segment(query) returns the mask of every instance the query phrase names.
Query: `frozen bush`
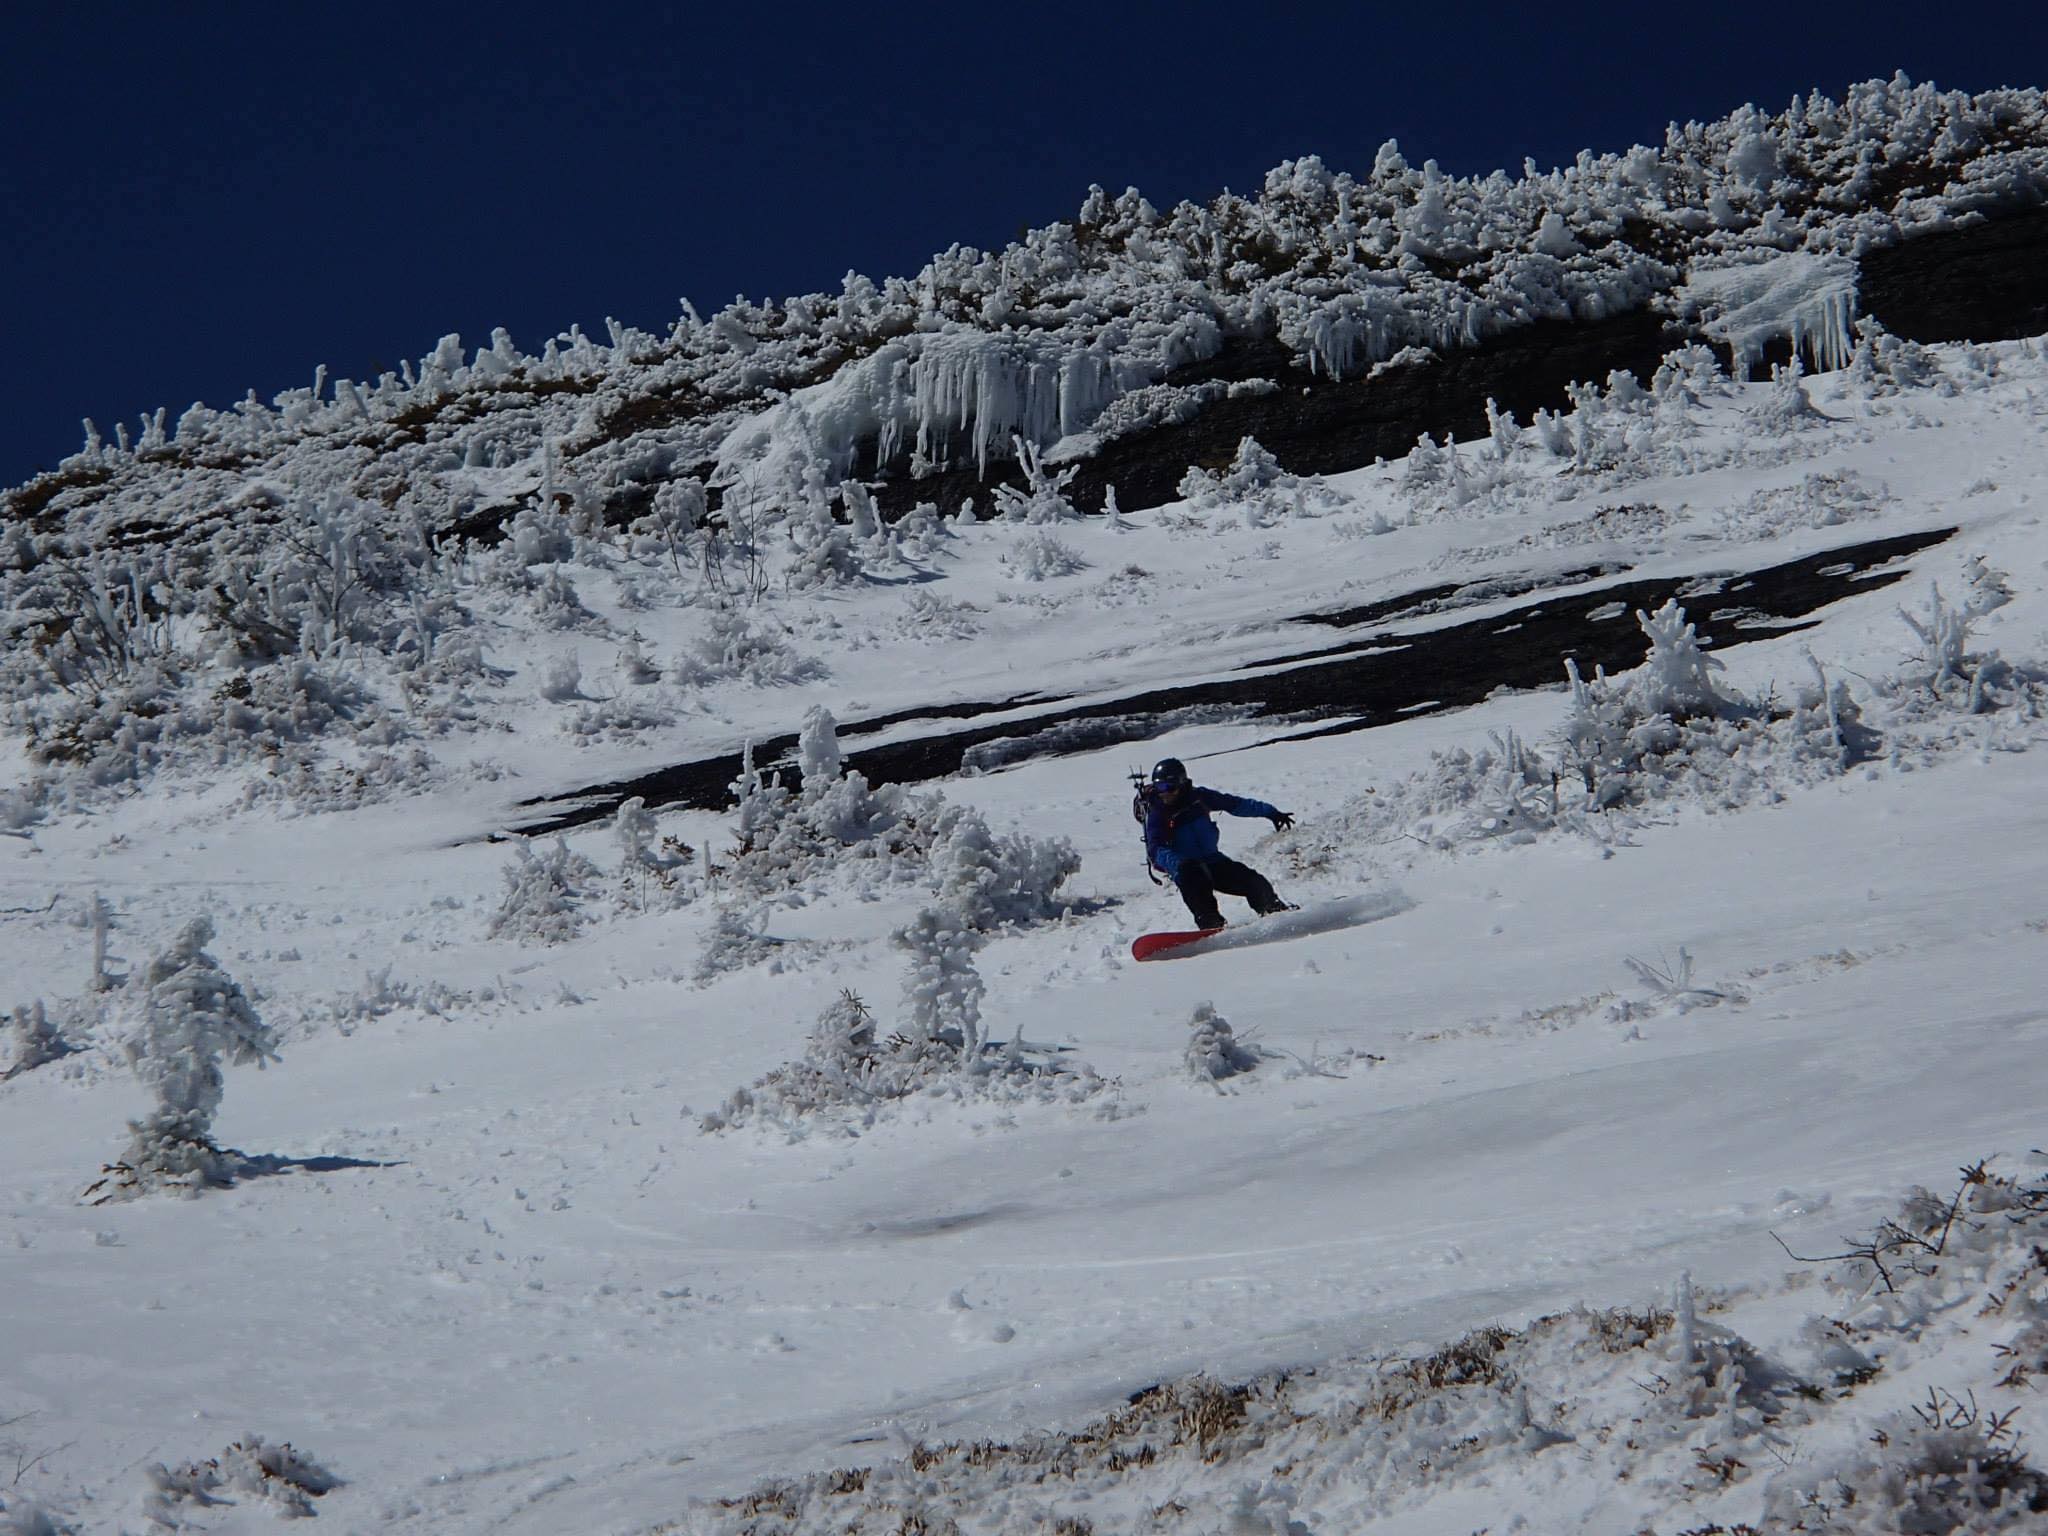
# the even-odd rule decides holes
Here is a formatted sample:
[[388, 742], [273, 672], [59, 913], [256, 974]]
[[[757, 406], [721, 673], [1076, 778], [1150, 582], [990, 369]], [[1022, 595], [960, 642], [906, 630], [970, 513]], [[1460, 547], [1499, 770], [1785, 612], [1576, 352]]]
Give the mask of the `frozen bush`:
[[942, 904], [972, 929], [984, 930], [1011, 923], [1027, 923], [1058, 915], [1067, 908], [1057, 898], [1058, 889], [1080, 868], [1080, 856], [1066, 839], [1035, 839], [1018, 832], [996, 837], [979, 811], [947, 803], [927, 818], [931, 839], [929, 856], [932, 880]]
[[694, 972], [695, 980], [707, 984], [722, 975], [743, 970], [776, 957], [785, 946], [785, 941], [772, 937], [763, 930], [761, 914], [750, 914], [738, 908], [728, 907], [719, 910], [703, 938]]
[[850, 531], [835, 516], [823, 478], [823, 471], [814, 463], [806, 473], [802, 510], [790, 518], [786, 524], [792, 555], [785, 571], [785, 583], [791, 591], [810, 591], [825, 587], [849, 585], [865, 579], [865, 568]]
[[655, 493], [649, 512], [628, 525], [628, 549], [637, 558], [661, 560], [679, 580], [683, 576], [685, 563], [693, 560], [691, 541], [709, 513], [706, 489], [702, 481], [686, 477], [664, 483]]
[[86, 1194], [91, 1203], [131, 1198], [167, 1187], [195, 1193], [204, 1186], [231, 1183], [243, 1160], [213, 1143], [210, 1129], [224, 1092], [222, 1057], [237, 1066], [277, 1060], [276, 1039], [241, 988], [203, 947], [214, 937], [211, 919], [202, 917], [189, 922], [170, 946], [127, 982], [129, 999], [140, 1018], [122, 1048], [137, 1076], [156, 1098], [155, 1109], [143, 1120], [130, 1123], [131, 1141], [123, 1155]]
[[798, 766], [802, 782], [807, 785], [820, 784], [841, 778], [844, 767], [844, 755], [837, 738], [837, 721], [826, 707], [818, 704], [807, 711], [799, 739]]
[[1767, 1527], [1821, 1536], [1893, 1536], [1902, 1532], [1973, 1536], [2039, 1531], [2048, 1517], [2048, 1478], [2030, 1464], [2007, 1416], [1983, 1416], [1975, 1404], [1934, 1388], [1924, 1404], [1886, 1418], [1861, 1444], [1824, 1473], [1801, 1467], [1780, 1475], [1767, 1490], [1764, 1511]]
[[455, 1007], [469, 1000], [468, 994], [459, 992], [438, 981], [416, 984], [392, 978], [390, 965], [366, 971], [362, 989], [337, 994], [331, 1006], [332, 1017], [343, 1034], [349, 1034], [357, 1024], [377, 1019], [401, 1009], [414, 1010], [433, 1017], [445, 1017]]
[[615, 668], [621, 678], [631, 685], [642, 686], [659, 682], [663, 671], [644, 654], [638, 639], [630, 639], [620, 649]]
[[547, 664], [538, 689], [542, 698], [552, 702], [567, 702], [583, 700], [581, 664], [576, 655], [572, 652], [560, 655]]
[[1981, 617], [2012, 601], [2014, 595], [2007, 572], [1990, 567], [1981, 554], [1973, 554], [1965, 564], [1964, 578], [1969, 594], [1964, 610], [1972, 617]]
[[677, 711], [672, 697], [665, 690], [652, 694], [614, 695], [608, 698], [584, 701], [558, 721], [562, 733], [584, 739], [631, 739], [644, 732], [673, 724]]
[[594, 626], [596, 617], [583, 602], [574, 584], [559, 568], [554, 568], [534, 581], [528, 591], [529, 608], [536, 618], [544, 627], [565, 630]]
[[784, 686], [823, 677], [826, 667], [814, 658], [800, 656], [786, 638], [754, 625], [743, 613], [731, 608], [715, 610], [709, 618], [707, 634], [686, 646], [671, 669], [671, 678], [681, 684], [702, 686], [724, 682], [737, 682], [756, 687]]
[[639, 796], [622, 803], [612, 826], [622, 854], [618, 872], [621, 904], [639, 911], [655, 906], [680, 907], [696, 897], [702, 885], [693, 875], [694, 850], [674, 836], [661, 837], [656, 817]]
[[1801, 365], [1796, 357], [1788, 364], [1774, 366], [1770, 388], [1761, 400], [1744, 413], [1745, 424], [1752, 430], [1763, 434], [1782, 435], [1830, 420], [1814, 406], [1805, 389]]
[[1900, 609], [1899, 616], [1921, 642], [1921, 650], [1912, 658], [1920, 683], [1938, 692], [1944, 683], [1971, 680], [1979, 660], [1968, 650], [1972, 615], [1967, 608], [1953, 608], [1945, 600], [1938, 585], [1931, 586], [1928, 609], [1919, 617]]
[[558, 838], [552, 850], [537, 857], [525, 841], [514, 843], [514, 860], [501, 871], [506, 892], [487, 929], [489, 937], [544, 944], [563, 943], [577, 936], [585, 920], [578, 908], [601, 876], [597, 866]]
[[1078, 473], [1079, 465], [1068, 466], [1053, 473], [1046, 472], [1038, 447], [1020, 437], [1013, 436], [1012, 442], [1027, 485], [1021, 491], [1007, 484], [998, 484], [993, 494], [995, 516], [1006, 521], [1046, 524], [1075, 520], [1081, 515], [1065, 495], [1066, 488]]
[[957, 913], [942, 907], [926, 907], [892, 937], [895, 944], [910, 955], [904, 986], [909, 1038], [918, 1043], [939, 1042], [958, 1052], [963, 1067], [974, 1069], [983, 1043], [979, 1009], [985, 988], [973, 958], [983, 939]]
[[1945, 379], [1936, 355], [1920, 344], [1889, 334], [1873, 317], [1865, 316], [1856, 321], [1857, 340], [1846, 371], [1850, 381], [1869, 397], [1895, 395], [1906, 389], [1920, 389]]
[[41, 821], [45, 813], [44, 799], [48, 787], [46, 781], [37, 780], [21, 788], [0, 788], [0, 833], [23, 832]]
[[651, 872], [659, 874], [671, 871], [688, 861], [689, 850], [671, 839], [663, 839], [657, 848], [658, 822], [654, 812], [647, 807], [644, 797], [632, 797], [621, 804], [614, 818], [614, 835], [620, 845], [622, 856], [621, 873]]
[[1191, 1037], [1185, 1052], [1185, 1062], [1190, 1075], [1198, 1082], [1220, 1087], [1222, 1080], [1254, 1070], [1267, 1056], [1261, 1048], [1239, 1039], [1211, 1002], [1204, 1001], [1197, 1005], [1190, 1021]]
[[1191, 510], [1205, 514], [1234, 513], [1238, 522], [1249, 528], [1264, 528], [1288, 518], [1313, 515], [1349, 506], [1347, 499], [1330, 489], [1320, 477], [1300, 477], [1284, 471], [1275, 457], [1251, 436], [1242, 438], [1230, 465], [1219, 473], [1191, 466], [1179, 484], [1177, 493], [1189, 503]]
[[340, 1479], [287, 1443], [271, 1444], [252, 1432], [204, 1462], [188, 1462], [174, 1469], [159, 1462], [147, 1468], [143, 1513], [152, 1523], [175, 1530], [187, 1527], [186, 1506], [202, 1507], [228, 1501], [213, 1496], [224, 1491], [260, 1501], [280, 1518], [310, 1517], [316, 1512], [311, 1501], [342, 1485]]
[[980, 634], [978, 616], [982, 611], [970, 603], [920, 591], [912, 593], [904, 604], [903, 625], [916, 638], [928, 640], [968, 640]]
[[560, 512], [551, 495], [544, 502], [524, 504], [504, 525], [505, 546], [522, 567], [568, 562], [574, 558], [575, 540], [568, 519]]
[[808, 715], [798, 747], [803, 784], [794, 792], [753, 766], [751, 745], [744, 751], [742, 773], [732, 786], [737, 799], [737, 839], [723, 871], [727, 889], [758, 898], [770, 897], [835, 872], [863, 871], [863, 878], [924, 883], [971, 928], [982, 929], [1049, 918], [1064, 910], [1058, 889], [1079, 868], [1079, 857], [1065, 840], [1040, 840], [1020, 834], [996, 836], [979, 813], [932, 795], [914, 797], [896, 785], [873, 790], [859, 771], [846, 771], [830, 712], [816, 707]]
[[12, 1018], [12, 1061], [0, 1080], [14, 1077], [55, 1061], [76, 1051], [77, 1047], [65, 1039], [59, 1027], [50, 1021], [41, 998], [31, 1004], [14, 1008]]
[[1068, 576], [1087, 568], [1088, 562], [1072, 547], [1049, 532], [1040, 531], [1023, 536], [1000, 557], [1002, 563], [1011, 576], [1021, 580], [1036, 582]]
[[1653, 615], [1635, 614], [1639, 625], [1652, 644], [1643, 665], [1611, 684], [1602, 669], [1590, 683], [1580, 677], [1574, 662], [1566, 660], [1572, 703], [1559, 737], [1564, 765], [1582, 778], [1594, 809], [1614, 805], [1635, 792], [1637, 776], [1654, 769], [1686, 739], [1680, 723], [1697, 719], [1734, 719], [1752, 713], [1747, 703], [1723, 696], [1713, 685], [1711, 673], [1721, 665], [1706, 654], [1676, 600], [1669, 600]]
[[1112, 1086], [1087, 1068], [1013, 1039], [1001, 1052], [981, 1052], [969, 1072], [957, 1038], [886, 1033], [858, 995], [846, 990], [822, 1012], [808, 1035], [802, 1060], [787, 1063], [730, 1095], [719, 1109], [702, 1117], [699, 1127], [706, 1132], [726, 1131], [757, 1123], [776, 1125], [795, 1137], [813, 1126], [833, 1133], [855, 1135], [909, 1099], [1079, 1104], [1103, 1094]]

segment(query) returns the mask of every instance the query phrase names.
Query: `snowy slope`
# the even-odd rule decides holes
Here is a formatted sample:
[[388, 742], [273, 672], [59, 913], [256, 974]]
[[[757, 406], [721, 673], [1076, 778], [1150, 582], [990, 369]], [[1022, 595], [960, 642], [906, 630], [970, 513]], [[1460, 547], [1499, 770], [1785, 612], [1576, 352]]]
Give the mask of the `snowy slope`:
[[[867, 537], [860, 576], [743, 600], [646, 538], [541, 528], [517, 560], [464, 554], [441, 571], [476, 650], [410, 692], [367, 646], [313, 646], [322, 678], [241, 738], [212, 726], [107, 747], [100, 782], [10, 744], [0, 791], [0, 1004], [44, 1002], [75, 1051], [0, 1084], [0, 1438], [23, 1471], [0, 1498], [81, 1530], [264, 1530], [290, 1500], [276, 1475], [180, 1497], [180, 1470], [252, 1435], [292, 1445], [342, 1481], [303, 1504], [338, 1529], [449, 1532], [902, 1529], [1022, 1530], [1665, 1530], [1790, 1518], [1802, 1482], [1847, 1472], [1872, 1431], [1937, 1390], [2038, 1437], [2027, 1227], [1991, 1212], [1954, 1272], [1890, 1293], [1828, 1290], [1784, 1253], [1828, 1254], [1981, 1156], [2038, 1179], [2048, 893], [2038, 664], [2048, 656], [2048, 476], [2038, 451], [2048, 366], [2037, 343], [1880, 352], [1869, 340], [1845, 370], [1805, 384], [1733, 385], [1696, 357], [1655, 391], [1588, 392], [1574, 416], [1320, 482], [1241, 463], [1179, 504], [1111, 522], [1044, 515]], [[853, 833], [809, 864], [748, 863], [728, 810], [658, 817], [693, 853], [660, 874], [606, 823], [565, 839], [592, 867], [536, 917], [533, 870], [489, 834], [531, 815], [519, 802], [796, 730], [819, 704], [842, 720], [1040, 692], [1092, 696], [1202, 680], [1327, 641], [1287, 618], [1489, 574], [1569, 583], [1748, 569], [1885, 535], [1955, 527], [1901, 581], [1832, 602], [1806, 630], [1710, 624], [1716, 689], [1776, 708], [1650, 752], [1604, 812], [1574, 804], [1563, 686], [1320, 738], [1230, 719], [928, 786], [1002, 835], [1070, 840], [1080, 864], [1051, 902], [967, 940], [987, 1039], [1027, 1042], [1038, 1071], [931, 1071], [914, 1094], [798, 1113], [753, 1083], [802, 1057], [814, 1019], [852, 988], [889, 1032], [919, 1017], [898, 929], [964, 896], [977, 834]], [[121, 1057], [144, 1003], [134, 987], [92, 992], [94, 893], [112, 905], [110, 973], [141, 971], [195, 912], [214, 918], [213, 951], [280, 1038], [275, 1066], [229, 1068], [217, 1140], [263, 1161], [231, 1188], [81, 1204], [148, 1101]], [[1358, 923], [1161, 966], [1129, 963], [1130, 936], [1184, 916], [1142, 873], [1123, 770], [1171, 751], [1211, 782], [1293, 810], [1294, 833], [1227, 822], [1224, 840], [1306, 904], [1367, 896]], [[1648, 1321], [1544, 1323], [1513, 1344], [1504, 1394], [1475, 1373], [1392, 1402], [1387, 1373], [1490, 1324], [1516, 1329], [1583, 1304]], [[1223, 1080], [1189, 1067], [1192, 1022], [1206, 1001], [1263, 1060]], [[1874, 736], [1847, 766], [1809, 754], [1827, 725], [1809, 651]], [[1932, 628], [1930, 584], [1974, 615], [1952, 676], [1899, 610]], [[416, 773], [380, 759], [375, 711], [436, 721]], [[807, 777], [846, 815], [870, 810], [812, 742]], [[376, 700], [318, 721], [316, 701], [350, 684]], [[1515, 733], [1546, 767], [1523, 775], [1491, 737]], [[1250, 1407], [1201, 1393], [1275, 1372]], [[1157, 1383], [1175, 1384], [1113, 1432], [1100, 1421]], [[2021, 1301], [1980, 1320], [1982, 1297], [2012, 1278]], [[1870, 1493], [1842, 1529], [1887, 1529]], [[863, 1466], [833, 1494], [803, 1478]], [[1449, 621], [1416, 615], [1377, 644]]]

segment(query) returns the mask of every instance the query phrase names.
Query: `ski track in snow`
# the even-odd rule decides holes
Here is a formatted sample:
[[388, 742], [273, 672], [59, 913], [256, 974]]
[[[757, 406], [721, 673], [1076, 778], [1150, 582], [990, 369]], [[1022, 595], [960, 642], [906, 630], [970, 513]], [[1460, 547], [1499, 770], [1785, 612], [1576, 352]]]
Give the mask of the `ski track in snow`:
[[[246, 1430], [293, 1442], [346, 1480], [318, 1503], [323, 1528], [473, 1533], [643, 1530], [763, 1478], [886, 1457], [893, 1436], [999, 1437], [1079, 1423], [1150, 1383], [1436, 1345], [1486, 1321], [1667, 1296], [1674, 1277], [1768, 1293], [1788, 1266], [1772, 1235], [1825, 1251], [1971, 1159], [2039, 1147], [2048, 1003], [2048, 754], [1982, 749], [1923, 765], [1882, 763], [1730, 816], [1666, 806], [1618, 848], [1571, 836], [1438, 855], [1399, 839], [1297, 878], [1251, 824], [1224, 820], [1225, 848], [1269, 870], [1302, 912], [1228, 930], [1173, 966], [1130, 964], [1129, 934], [1178, 919], [1174, 895], [1147, 887], [1125, 804], [1125, 747], [947, 783], [1000, 827], [1073, 836], [1097, 911], [996, 938], [980, 956], [991, 1034], [1055, 1043], [1118, 1082], [1106, 1105], [915, 1103], [857, 1137], [699, 1131], [698, 1115], [799, 1050], [811, 1017], [844, 986], [895, 1016], [901, 962], [884, 942], [914, 897], [821, 895], [771, 913], [771, 932], [840, 947], [697, 986], [688, 974], [709, 909], [605, 919], [557, 950], [486, 939], [506, 851], [466, 841], [534, 787], [515, 780], [323, 817], [240, 810], [229, 785], [180, 785], [0, 842], [0, 907], [59, 906], [0, 923], [7, 1004], [79, 992], [91, 947], [76, 904], [97, 890], [117, 905], [116, 964], [134, 966], [192, 909], [213, 911], [219, 955], [287, 1038], [280, 1064], [229, 1070], [220, 1139], [253, 1154], [363, 1164], [293, 1169], [200, 1197], [87, 1208], [76, 1202], [143, 1098], [103, 1050], [0, 1084], [0, 1418], [39, 1450], [41, 1495], [94, 1530], [135, 1529], [142, 1467], [214, 1455]], [[2048, 477], [2035, 460], [2042, 365], [2003, 348], [2014, 382], [1843, 428], [1796, 462], [1629, 484], [1627, 500], [1699, 513], [1840, 466], [1890, 486], [1879, 530], [1965, 523], [1907, 585], [1835, 604], [1818, 630], [1745, 647], [1728, 685], [1755, 690], [1804, 675], [1803, 651], [1876, 674], [1906, 649], [1896, 611], [1983, 548], [2019, 594], [1983, 628], [2012, 657], [2048, 655]], [[1188, 757], [1201, 779], [1317, 816], [1444, 748], [1554, 727], [1562, 697], [1540, 692], [1358, 735], [1254, 747], [1251, 726], [1198, 725], [1142, 750]], [[1304, 541], [1301, 562], [1238, 560], [1216, 600], [1226, 615], [1329, 597], [1331, 545], [1315, 522], [1256, 535]], [[1067, 613], [1059, 656], [972, 657], [967, 696], [1108, 651], [1151, 612]], [[1187, 1019], [1203, 1000], [1280, 1054], [1217, 1091], [1186, 1073]], [[1534, 524], [1446, 519], [1357, 543], [1383, 575]], [[1071, 534], [1195, 582], [1220, 554], [1207, 540], [1144, 525]], [[1686, 946], [1723, 1002], [1680, 1012], [1647, 993], [1626, 968]], [[406, 1006], [353, 1018], [335, 1002], [384, 966], [393, 981], [451, 989], [441, 1015]], [[910, 687], [900, 651], [847, 654], [832, 687], [891, 706]], [[541, 734], [509, 748], [549, 782], [589, 781], [591, 753]], [[260, 1530], [269, 1516], [233, 1506], [191, 1512], [194, 1530]], [[1392, 475], [1360, 472], [1359, 495], [1393, 498]], [[695, 844], [722, 825], [698, 814], [672, 823]], [[597, 828], [576, 843], [609, 867], [617, 857]], [[1530, 516], [1547, 523], [1596, 510], [1562, 502]]]

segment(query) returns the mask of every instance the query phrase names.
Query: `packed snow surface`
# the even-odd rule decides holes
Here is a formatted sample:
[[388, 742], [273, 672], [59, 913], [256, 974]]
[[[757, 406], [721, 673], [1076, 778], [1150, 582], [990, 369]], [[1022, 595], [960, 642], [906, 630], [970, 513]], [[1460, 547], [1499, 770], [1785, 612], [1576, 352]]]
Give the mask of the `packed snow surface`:
[[[1049, 474], [997, 518], [881, 530], [854, 498], [763, 530], [755, 550], [680, 548], [687, 525], [580, 526], [548, 500], [490, 552], [378, 547], [337, 502], [320, 550], [246, 575], [241, 608], [175, 613], [136, 584], [85, 584], [76, 635], [15, 656], [0, 792], [0, 975], [8, 983], [0, 1148], [0, 1519], [20, 1529], [257, 1531], [292, 1513], [341, 1529], [461, 1533], [950, 1529], [1669, 1532], [1764, 1520], [1877, 1532], [1915, 1497], [2020, 1531], [2041, 1488], [2011, 1437], [2041, 1438], [2040, 1155], [2048, 997], [2048, 529], [2040, 344], [1917, 349], [1865, 331], [1838, 372], [1738, 385], [1700, 354], [1578, 396], [1573, 412], [1341, 477], [1299, 480], [1248, 449], [1157, 512], [1076, 521]], [[1465, 612], [1514, 613], [1589, 567], [1696, 576], [1681, 612], [1612, 615], [1643, 633], [1645, 666], [1334, 736], [1220, 720], [930, 784], [872, 785], [847, 769], [839, 737], [886, 714], [937, 730], [965, 703], [1198, 682], [1302, 648], [1298, 615], [1513, 574]], [[1293, 900], [1365, 919], [1138, 967], [1129, 940], [1187, 915], [1145, 878], [1125, 770], [1171, 753], [1208, 783], [1290, 810], [1291, 832], [1226, 818], [1223, 843]], [[802, 787], [753, 762], [720, 814], [647, 807], [532, 848], [491, 840], [527, 799], [793, 732]], [[1744, 622], [1741, 571], [1890, 534], [1960, 530], [1797, 630]], [[1895, 1216], [1913, 1242], [1824, 1266]]]

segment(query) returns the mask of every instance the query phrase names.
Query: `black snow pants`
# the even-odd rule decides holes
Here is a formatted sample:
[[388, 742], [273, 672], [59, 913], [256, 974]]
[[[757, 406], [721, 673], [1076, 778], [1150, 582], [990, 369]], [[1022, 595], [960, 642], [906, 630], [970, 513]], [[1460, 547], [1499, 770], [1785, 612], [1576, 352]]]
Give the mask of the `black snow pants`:
[[1198, 928], [1222, 927], [1223, 921], [1216, 898], [1218, 892], [1244, 897], [1260, 915], [1285, 910], [1287, 906], [1264, 876], [1244, 864], [1219, 854], [1207, 859], [1186, 859], [1179, 866], [1174, 880]]

